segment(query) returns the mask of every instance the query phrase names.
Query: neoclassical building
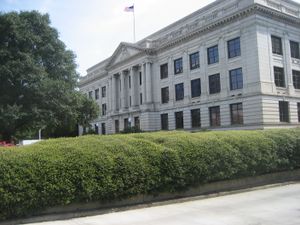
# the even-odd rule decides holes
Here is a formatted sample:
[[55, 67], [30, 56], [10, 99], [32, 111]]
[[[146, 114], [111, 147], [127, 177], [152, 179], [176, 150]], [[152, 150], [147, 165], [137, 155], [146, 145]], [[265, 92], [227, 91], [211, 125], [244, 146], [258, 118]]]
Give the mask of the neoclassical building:
[[101, 116], [91, 124], [99, 134], [109, 134], [118, 132], [127, 127], [135, 126], [145, 131], [182, 129], [189, 130], [212, 129], [257, 129], [279, 127], [294, 127], [300, 125], [300, 53], [299, 49], [300, 35], [300, 4], [290, 0], [218, 0], [136, 43], [121, 43], [110, 57], [86, 70], [88, 74], [80, 79], [80, 90], [89, 97], [96, 100], [101, 110]]

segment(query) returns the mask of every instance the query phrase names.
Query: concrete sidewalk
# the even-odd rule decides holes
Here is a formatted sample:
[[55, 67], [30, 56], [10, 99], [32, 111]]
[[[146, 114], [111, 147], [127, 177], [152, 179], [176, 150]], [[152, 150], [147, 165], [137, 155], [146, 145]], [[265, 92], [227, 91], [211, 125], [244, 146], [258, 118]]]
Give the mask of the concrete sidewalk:
[[287, 185], [235, 194], [218, 197], [172, 204], [112, 213], [96, 216], [85, 217], [60, 221], [47, 222], [41, 223], [33, 223], [37, 225], [77, 225], [81, 224], [86, 225], [173, 225], [192, 225], [196, 224], [203, 225], [300, 225], [300, 183]]

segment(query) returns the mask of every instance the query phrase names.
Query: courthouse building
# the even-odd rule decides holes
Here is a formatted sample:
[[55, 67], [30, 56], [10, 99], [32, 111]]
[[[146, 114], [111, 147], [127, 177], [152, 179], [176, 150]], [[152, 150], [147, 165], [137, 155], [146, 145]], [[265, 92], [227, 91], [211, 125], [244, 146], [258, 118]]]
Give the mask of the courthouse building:
[[300, 4], [290, 0], [217, 0], [211, 4], [189, 15], [136, 43], [121, 43], [110, 57], [87, 70], [87, 75], [80, 80], [80, 90], [89, 97], [96, 100], [101, 110], [101, 116], [91, 124], [101, 134], [109, 134], [118, 132], [127, 127], [135, 126], [145, 131], [184, 129], [189, 130], [212, 129], [255, 129], [285, 127], [295, 127], [300, 125], [300, 53], [299, 49], [300, 35]]

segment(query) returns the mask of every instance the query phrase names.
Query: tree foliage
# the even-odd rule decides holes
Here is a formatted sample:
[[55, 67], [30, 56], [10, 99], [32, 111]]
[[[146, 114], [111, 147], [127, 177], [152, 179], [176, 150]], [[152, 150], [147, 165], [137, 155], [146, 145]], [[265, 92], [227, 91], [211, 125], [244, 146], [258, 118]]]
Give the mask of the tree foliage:
[[75, 56], [73, 52], [67, 49], [63, 42], [59, 40], [58, 31], [50, 26], [50, 20], [48, 14], [43, 15], [36, 11], [29, 12], [13, 12], [4, 14], [0, 14], [0, 131], [4, 139], [9, 139], [13, 136], [22, 137], [26, 134], [34, 132], [42, 128], [50, 136], [61, 136], [56, 131], [65, 129], [65, 134], [71, 131], [81, 118], [82, 106], [86, 101], [90, 103], [85, 105], [91, 109], [89, 119], [94, 119], [97, 115], [97, 110], [94, 102], [88, 101], [83, 95], [76, 91], [76, 87], [79, 76], [76, 71]]

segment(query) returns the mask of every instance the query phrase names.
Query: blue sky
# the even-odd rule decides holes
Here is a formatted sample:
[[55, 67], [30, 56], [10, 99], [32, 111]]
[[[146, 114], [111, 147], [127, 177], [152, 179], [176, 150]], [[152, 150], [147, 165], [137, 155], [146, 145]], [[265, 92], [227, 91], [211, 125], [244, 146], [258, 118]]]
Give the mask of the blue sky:
[[[120, 42], [124, 41], [129, 42], [133, 42], [132, 21], [132, 13], [122, 11], [127, 6], [131, 6], [134, 2], [135, 6], [136, 26], [136, 40], [139, 40], [154, 32], [212, 2], [214, 0], [185, 0], [183, 1], [173, 0], [75, 0], [0, 0], [0, 11], [4, 12], [26, 10], [37, 10], [43, 13], [49, 13], [52, 24], [58, 31], [60, 35], [60, 39], [67, 45], [67, 48], [73, 50], [77, 56], [78, 72], [83, 76], [88, 68], [110, 56], [114, 51]], [[300, 0], [296, 0], [299, 4]]]

